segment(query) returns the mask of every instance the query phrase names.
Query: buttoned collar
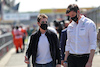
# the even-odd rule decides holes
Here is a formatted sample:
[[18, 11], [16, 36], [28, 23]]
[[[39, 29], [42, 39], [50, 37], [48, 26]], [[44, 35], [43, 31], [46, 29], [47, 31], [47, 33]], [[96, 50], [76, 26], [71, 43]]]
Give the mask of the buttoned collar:
[[81, 17], [79, 21], [80, 23], [80, 21], [84, 22], [85, 20], [85, 16], [83, 15], [81, 15]]

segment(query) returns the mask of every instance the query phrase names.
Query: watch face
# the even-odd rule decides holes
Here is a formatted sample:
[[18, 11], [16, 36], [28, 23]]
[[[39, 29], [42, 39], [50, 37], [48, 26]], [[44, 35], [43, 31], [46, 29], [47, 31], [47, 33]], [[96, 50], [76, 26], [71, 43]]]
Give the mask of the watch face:
[[64, 63], [67, 63], [67, 61], [64, 61]]

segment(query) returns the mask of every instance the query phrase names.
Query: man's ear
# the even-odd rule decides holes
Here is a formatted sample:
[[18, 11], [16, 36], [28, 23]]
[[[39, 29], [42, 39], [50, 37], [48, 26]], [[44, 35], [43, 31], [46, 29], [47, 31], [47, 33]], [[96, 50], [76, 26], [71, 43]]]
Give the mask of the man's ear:
[[36, 23], [39, 24], [39, 22]]
[[39, 22], [37, 22], [38, 26], [40, 26]]

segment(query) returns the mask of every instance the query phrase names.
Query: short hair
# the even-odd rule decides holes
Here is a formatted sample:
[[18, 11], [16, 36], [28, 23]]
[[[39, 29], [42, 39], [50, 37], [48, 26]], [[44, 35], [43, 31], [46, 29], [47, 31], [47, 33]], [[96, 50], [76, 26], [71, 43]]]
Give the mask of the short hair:
[[19, 28], [17, 25], [16, 27], [17, 31]]
[[77, 13], [77, 10], [79, 10], [79, 7], [75, 4], [71, 4], [67, 7], [66, 14], [67, 14], [71, 11], [73, 11]]
[[44, 14], [40, 14], [37, 16], [37, 20], [39, 23], [41, 19], [46, 18], [48, 19], [48, 16]]

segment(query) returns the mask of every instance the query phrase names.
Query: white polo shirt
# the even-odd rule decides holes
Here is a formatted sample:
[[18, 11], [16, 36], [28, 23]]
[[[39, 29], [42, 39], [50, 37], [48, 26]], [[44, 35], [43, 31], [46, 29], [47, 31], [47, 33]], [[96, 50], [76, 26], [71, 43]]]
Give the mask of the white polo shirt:
[[97, 46], [96, 43], [97, 39], [97, 35], [95, 23], [91, 20], [82, 15], [80, 20], [79, 20], [77, 25], [73, 20], [69, 25], [67, 31], [67, 36], [68, 38], [66, 43], [66, 47], [65, 51], [69, 51], [69, 53], [76, 54], [85, 54], [90, 53], [90, 50], [93, 49], [95, 50]]
[[48, 63], [52, 61], [52, 58], [50, 52], [50, 45], [47, 38], [45, 34], [41, 34], [40, 38], [39, 39], [37, 51], [36, 63], [39, 64], [44, 64]]

